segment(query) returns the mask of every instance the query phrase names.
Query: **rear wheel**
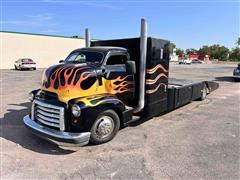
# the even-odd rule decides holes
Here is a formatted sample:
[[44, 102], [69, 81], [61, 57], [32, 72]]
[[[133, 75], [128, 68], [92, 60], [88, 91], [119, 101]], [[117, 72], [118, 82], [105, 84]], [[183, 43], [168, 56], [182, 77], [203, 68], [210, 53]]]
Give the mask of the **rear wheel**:
[[16, 64], [15, 66], [14, 64], [15, 70], [17, 70]]
[[204, 100], [206, 98], [207, 94], [207, 88], [205, 84], [202, 90], [202, 95], [200, 99], [200, 100]]
[[91, 133], [90, 142], [94, 144], [101, 144], [109, 141], [113, 139], [116, 135], [119, 129], [120, 125], [120, 121], [119, 117], [115, 111], [111, 110], [107, 110], [107, 111], [102, 112], [95, 121], [91, 129]]

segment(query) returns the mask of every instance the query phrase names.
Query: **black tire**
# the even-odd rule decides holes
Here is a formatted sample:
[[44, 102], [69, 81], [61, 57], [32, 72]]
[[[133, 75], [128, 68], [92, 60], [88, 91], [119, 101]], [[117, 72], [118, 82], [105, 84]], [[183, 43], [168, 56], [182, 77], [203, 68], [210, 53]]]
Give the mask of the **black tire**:
[[36, 68], [33, 68], [33, 70], [36, 70]]
[[17, 70], [16, 64], [15, 66], [14, 64], [15, 70]]
[[[111, 140], [115, 137], [119, 130], [120, 126], [120, 120], [118, 115], [115, 111], [111, 110], [106, 110], [100, 114], [93, 124], [91, 130], [90, 142], [93, 144], [100, 144], [105, 143]], [[103, 127], [104, 128], [104, 124], [105, 122], [105, 127], [109, 128], [108, 124], [106, 124], [107, 121], [105, 120], [111, 121], [112, 126], [110, 126], [111, 128], [110, 132], [107, 133], [109, 134], [101, 134], [104, 130], [105, 131], [104, 133], [110, 129], [101, 129]], [[103, 123], [102, 127], [101, 125], [101, 123]], [[102, 132], [100, 132], [101, 130]]]
[[240, 82], [240, 78], [234, 78], [235, 83], [236, 82]]

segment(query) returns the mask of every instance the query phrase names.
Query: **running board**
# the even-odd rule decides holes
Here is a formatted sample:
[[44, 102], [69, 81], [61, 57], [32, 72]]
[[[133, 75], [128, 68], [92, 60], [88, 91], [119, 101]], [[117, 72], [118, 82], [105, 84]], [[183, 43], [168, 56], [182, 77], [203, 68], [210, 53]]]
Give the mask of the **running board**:
[[132, 116], [132, 120], [128, 121], [125, 125], [129, 125], [129, 124], [134, 122], [140, 120], [140, 116]]

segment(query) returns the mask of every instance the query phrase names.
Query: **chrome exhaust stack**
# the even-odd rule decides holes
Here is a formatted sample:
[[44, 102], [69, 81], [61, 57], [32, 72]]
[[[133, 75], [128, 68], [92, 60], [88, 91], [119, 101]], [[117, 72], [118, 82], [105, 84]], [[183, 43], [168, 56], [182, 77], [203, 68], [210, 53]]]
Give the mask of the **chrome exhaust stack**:
[[135, 107], [134, 112], [135, 113], [137, 113], [143, 110], [145, 103], [145, 82], [146, 68], [146, 64], [147, 46], [147, 24], [145, 19], [141, 19], [141, 26], [140, 43], [140, 66], [139, 73], [140, 71], [139, 86], [139, 98], [138, 96], [139, 101], [137, 107]]
[[88, 28], [86, 28], [85, 31], [85, 47], [90, 47], [91, 43], [90, 34], [90, 32]]

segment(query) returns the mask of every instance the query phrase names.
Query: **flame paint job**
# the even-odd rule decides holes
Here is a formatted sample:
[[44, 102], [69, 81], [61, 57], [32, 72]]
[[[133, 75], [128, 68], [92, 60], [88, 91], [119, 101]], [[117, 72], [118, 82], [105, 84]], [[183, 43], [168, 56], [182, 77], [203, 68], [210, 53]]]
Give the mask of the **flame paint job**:
[[151, 69], [148, 69], [147, 72], [149, 74], [154, 74], [157, 70], [161, 70], [166, 73], [169, 72], [160, 64], [157, 65]]
[[103, 103], [104, 101], [104, 103], [110, 101], [116, 101], [116, 100], [122, 103], [119, 99], [115, 97], [115, 99], [113, 96], [109, 96], [105, 94], [106, 95], [96, 95], [91, 97], [87, 97], [79, 98], [75, 99], [75, 102], [83, 102], [85, 106], [90, 107], [94, 107]]
[[[93, 106], [92, 102], [87, 97], [103, 94], [119, 94], [132, 90], [126, 86], [132, 84], [132, 82], [127, 81], [128, 76], [123, 77], [119, 76], [114, 79], [109, 80], [103, 77], [102, 77], [102, 84], [100, 87], [97, 78], [96, 69], [94, 66], [90, 66], [85, 64], [78, 65], [70, 64], [61, 64], [48, 68], [44, 73], [42, 81], [42, 90], [52, 92], [57, 94], [59, 101], [66, 103], [72, 99], [85, 97], [82, 101], [86, 104]], [[99, 105], [102, 101], [100, 101], [94, 105]]]

